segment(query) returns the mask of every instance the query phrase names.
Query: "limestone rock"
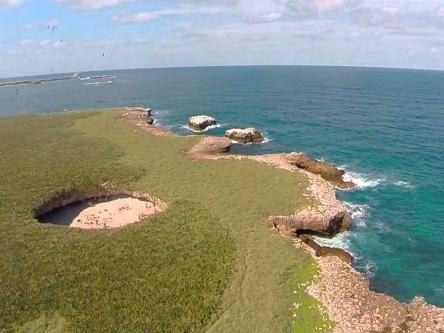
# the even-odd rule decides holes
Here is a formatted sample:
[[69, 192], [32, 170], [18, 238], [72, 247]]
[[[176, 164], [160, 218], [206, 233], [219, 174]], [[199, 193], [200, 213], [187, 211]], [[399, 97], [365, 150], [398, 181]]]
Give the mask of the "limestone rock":
[[231, 146], [231, 142], [229, 139], [220, 137], [214, 137], [210, 136], [203, 139], [189, 151], [190, 154], [196, 156], [214, 156], [220, 154], [225, 154], [229, 152]]
[[289, 163], [301, 169], [303, 169], [315, 174], [319, 174], [324, 179], [331, 182], [335, 185], [340, 188], [352, 188], [356, 185], [352, 182], [344, 181], [343, 177], [345, 172], [337, 167], [333, 164], [323, 161], [313, 159], [302, 153], [291, 153], [285, 155]]
[[152, 111], [150, 108], [140, 107], [127, 107], [125, 108], [125, 112], [123, 115], [125, 118], [133, 120], [141, 120], [145, 121], [149, 124], [151, 125], [154, 123], [154, 119], [151, 116]]
[[210, 126], [218, 125], [217, 124], [217, 122], [215, 118], [209, 116], [203, 115], [197, 115], [199, 116], [194, 116], [190, 118], [189, 117], [189, 122], [188, 124], [190, 128], [191, 129], [197, 131], [202, 131], [206, 129]]
[[247, 128], [239, 129], [241, 128], [237, 128], [235, 129], [231, 129], [226, 131], [225, 136], [229, 138], [230, 139], [242, 144], [251, 143], [262, 142], [264, 139], [262, 135], [257, 129], [253, 128]]

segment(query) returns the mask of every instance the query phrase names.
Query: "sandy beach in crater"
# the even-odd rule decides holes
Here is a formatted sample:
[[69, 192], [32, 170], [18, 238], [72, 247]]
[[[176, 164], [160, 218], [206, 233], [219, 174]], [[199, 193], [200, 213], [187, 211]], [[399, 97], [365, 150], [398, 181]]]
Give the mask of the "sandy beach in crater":
[[108, 229], [119, 228], [129, 224], [135, 223], [159, 212], [162, 211], [161, 207], [151, 202], [131, 197], [120, 197], [110, 199], [112, 200], [102, 202], [95, 200], [90, 200], [74, 203], [61, 208], [50, 213], [44, 218], [44, 222], [59, 225], [68, 226], [72, 228], [91, 229]]

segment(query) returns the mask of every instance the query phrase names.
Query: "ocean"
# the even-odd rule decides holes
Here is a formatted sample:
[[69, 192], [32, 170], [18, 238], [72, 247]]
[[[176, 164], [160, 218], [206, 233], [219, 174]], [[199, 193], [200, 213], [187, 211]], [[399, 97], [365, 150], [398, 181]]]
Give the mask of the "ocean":
[[[233, 152], [248, 154], [301, 151], [313, 157], [333, 162], [345, 169], [348, 177], [360, 185], [356, 190], [338, 193], [339, 197], [353, 214], [354, 224], [351, 230], [323, 243], [342, 248], [352, 253], [356, 257], [355, 268], [369, 278], [374, 290], [387, 293], [406, 303], [417, 295], [438, 306], [444, 305], [444, 72], [394, 69], [337, 67], [270, 66], [246, 67], [212, 67], [133, 70], [81, 73], [82, 80], [57, 81], [34, 85], [0, 87], [0, 116], [60, 112], [67, 110], [137, 105], [145, 105], [151, 107], [159, 124], [182, 134], [189, 134], [185, 126], [190, 116], [200, 114], [211, 115], [218, 119], [221, 126], [207, 133], [223, 136], [225, 130], [234, 127], [255, 127], [265, 133], [266, 143], [234, 147]], [[103, 79], [93, 79], [97, 75], [108, 75]]]

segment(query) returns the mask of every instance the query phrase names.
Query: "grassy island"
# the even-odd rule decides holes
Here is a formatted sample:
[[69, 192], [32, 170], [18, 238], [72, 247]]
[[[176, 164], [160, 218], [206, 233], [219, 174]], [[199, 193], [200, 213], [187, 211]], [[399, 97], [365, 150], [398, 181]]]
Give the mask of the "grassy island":
[[[0, 332], [216, 332], [323, 332], [329, 325], [319, 311], [319, 304], [299, 286], [310, 282], [316, 273], [316, 266], [310, 256], [270, 229], [263, 219], [274, 214], [289, 214], [306, 205], [307, 178], [303, 173], [292, 173], [247, 160], [194, 160], [184, 154], [202, 138], [157, 136], [145, 133], [120, 120], [117, 111], [73, 112], [43, 116], [0, 118]], [[33, 217], [36, 208], [61, 194], [99, 190], [105, 184], [114, 188], [150, 193], [168, 204], [166, 211], [144, 221], [116, 230], [92, 231], [41, 224]]]

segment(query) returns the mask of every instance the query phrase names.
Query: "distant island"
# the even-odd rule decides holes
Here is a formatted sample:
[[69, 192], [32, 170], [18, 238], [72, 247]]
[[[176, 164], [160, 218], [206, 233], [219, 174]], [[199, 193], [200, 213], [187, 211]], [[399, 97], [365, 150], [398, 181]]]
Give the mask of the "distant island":
[[[68, 75], [58, 76], [46, 78], [20, 79], [22, 80], [6, 80], [0, 81], [0, 87], [1, 87], [30, 84], [30, 85], [41, 84], [47, 82], [57, 81], [72, 80], [81, 80], [80, 73], [75, 73], [72, 75]], [[95, 75], [97, 76], [88, 77], [88, 79], [102, 79], [108, 77], [107, 75]]]

